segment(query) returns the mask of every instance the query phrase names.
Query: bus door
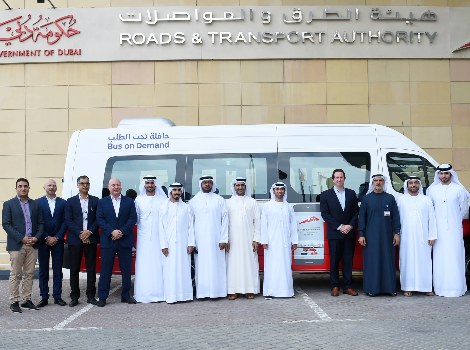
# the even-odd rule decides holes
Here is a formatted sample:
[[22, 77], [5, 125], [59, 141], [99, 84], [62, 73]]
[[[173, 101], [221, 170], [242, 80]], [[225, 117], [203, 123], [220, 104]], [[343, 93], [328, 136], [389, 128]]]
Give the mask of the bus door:
[[[291, 152], [279, 153], [279, 179], [287, 184], [287, 201], [293, 205], [296, 218], [299, 237], [298, 247], [294, 252], [292, 268], [295, 272], [324, 272], [329, 271], [329, 262], [328, 243], [326, 235], [326, 225], [321, 216], [319, 204], [321, 192], [333, 187], [332, 176], [333, 169], [342, 168], [346, 174], [346, 187], [354, 190], [358, 196], [359, 200], [365, 195], [369, 186], [369, 181], [371, 165], [371, 155], [367, 152], [341, 152]], [[353, 269], [362, 269], [362, 258], [361, 249], [357, 248], [353, 265]]]

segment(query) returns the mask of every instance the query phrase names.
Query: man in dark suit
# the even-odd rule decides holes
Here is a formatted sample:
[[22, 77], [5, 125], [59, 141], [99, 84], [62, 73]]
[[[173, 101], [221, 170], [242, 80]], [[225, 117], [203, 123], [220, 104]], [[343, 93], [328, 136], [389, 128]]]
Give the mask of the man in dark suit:
[[61, 298], [62, 290], [62, 281], [63, 277], [62, 270], [62, 266], [64, 251], [64, 238], [66, 227], [64, 218], [65, 200], [56, 196], [57, 188], [56, 181], [52, 179], [48, 179], [44, 185], [45, 195], [37, 200], [44, 220], [44, 234], [45, 238], [39, 242], [38, 256], [39, 266], [39, 283], [41, 300], [37, 307], [43, 307], [48, 304], [49, 292], [49, 288], [48, 284], [49, 278], [49, 265], [50, 257], [52, 257], [53, 283], [53, 292], [54, 304], [65, 306], [66, 302]]
[[352, 267], [355, 244], [355, 230], [358, 220], [358, 200], [354, 191], [344, 187], [344, 183], [346, 178], [345, 173], [342, 169], [334, 169], [332, 176], [334, 184], [332, 188], [321, 193], [320, 198], [320, 207], [322, 218], [327, 224], [327, 235], [329, 247], [330, 263], [330, 274], [331, 296], [339, 296], [340, 283], [339, 278], [339, 265], [341, 260], [343, 265], [343, 274], [344, 284], [343, 293], [357, 297], [358, 293], [352, 287]]
[[28, 179], [20, 178], [16, 181], [16, 188], [17, 196], [3, 203], [2, 214], [2, 225], [7, 234], [7, 244], [6, 249], [10, 255], [11, 268], [9, 280], [10, 308], [12, 312], [22, 313], [19, 303], [20, 299], [19, 285], [22, 278], [22, 286], [21, 297], [23, 300], [21, 307], [31, 310], [36, 310], [38, 309], [31, 300], [33, 280], [34, 268], [38, 256], [37, 251], [39, 243], [43, 238], [43, 221], [41, 211], [37, 202], [32, 200], [28, 196], [30, 187]]
[[131, 278], [132, 251], [134, 240], [133, 230], [137, 220], [136, 210], [134, 200], [121, 195], [122, 189], [120, 179], [111, 179], [108, 184], [110, 192], [110, 196], [101, 199], [98, 204], [97, 215], [98, 223], [102, 230], [100, 242], [101, 244], [101, 269], [98, 287], [99, 300], [97, 306], [104, 307], [109, 294], [112, 271], [114, 260], [117, 252], [122, 278], [122, 283], [121, 302], [132, 304], [136, 303], [135, 299], [130, 296]]
[[97, 244], [99, 241], [98, 224], [96, 218], [97, 208], [99, 199], [95, 196], [89, 195], [90, 183], [89, 178], [84, 175], [77, 178], [77, 187], [80, 193], [68, 199], [65, 208], [65, 219], [68, 230], [68, 234], [67, 238], [70, 268], [70, 281], [71, 293], [70, 292], [71, 301], [68, 306], [73, 307], [79, 304], [80, 293], [79, 278], [80, 269], [82, 258], [84, 255], [87, 274], [87, 286], [86, 290], [87, 302], [96, 305], [97, 301], [95, 298], [96, 292], [96, 266]]

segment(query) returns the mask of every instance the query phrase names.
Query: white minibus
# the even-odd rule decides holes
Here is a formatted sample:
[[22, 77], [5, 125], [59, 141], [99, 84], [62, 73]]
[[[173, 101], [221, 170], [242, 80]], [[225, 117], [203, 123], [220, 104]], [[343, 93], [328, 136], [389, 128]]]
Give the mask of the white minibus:
[[[320, 193], [332, 186], [331, 174], [333, 169], [342, 168], [346, 174], [346, 186], [357, 192], [360, 201], [368, 190], [370, 174], [381, 173], [387, 176], [388, 192], [397, 195], [402, 192], [404, 182], [410, 175], [419, 176], [425, 189], [432, 183], [437, 162], [408, 138], [393, 129], [380, 125], [360, 124], [230, 125], [208, 126], [176, 126], [164, 119], [129, 119], [122, 122], [117, 128], [80, 130], [73, 133], [68, 149], [63, 182], [63, 198], [69, 198], [77, 193], [76, 180], [79, 175], [88, 175], [91, 183], [90, 193], [101, 198], [104, 189], [111, 178], [120, 178], [124, 192], [128, 189], [138, 190], [142, 177], [147, 174], [155, 175], [165, 190], [174, 180], [183, 183], [185, 190], [185, 200], [190, 200], [197, 192], [200, 175], [212, 175], [215, 179], [219, 195], [229, 199], [231, 180], [238, 176], [246, 177], [252, 190], [252, 196], [260, 202], [268, 200], [270, 186], [279, 179], [287, 184], [287, 199], [294, 207], [298, 221], [299, 237], [299, 248], [294, 252], [293, 271], [329, 271], [328, 244], [319, 210], [318, 198]], [[355, 270], [362, 270], [362, 253], [358, 245], [353, 266]], [[470, 235], [467, 219], [464, 235]], [[261, 270], [263, 265], [261, 248], [259, 252]]]

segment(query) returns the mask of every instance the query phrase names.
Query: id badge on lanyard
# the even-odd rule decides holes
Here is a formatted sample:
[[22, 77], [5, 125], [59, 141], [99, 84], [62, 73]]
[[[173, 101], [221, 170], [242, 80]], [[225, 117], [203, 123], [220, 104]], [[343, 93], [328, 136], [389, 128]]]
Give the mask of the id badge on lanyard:
[[388, 207], [388, 205], [386, 205], [386, 208], [384, 212], [384, 216], [386, 217], [390, 217], [391, 213]]

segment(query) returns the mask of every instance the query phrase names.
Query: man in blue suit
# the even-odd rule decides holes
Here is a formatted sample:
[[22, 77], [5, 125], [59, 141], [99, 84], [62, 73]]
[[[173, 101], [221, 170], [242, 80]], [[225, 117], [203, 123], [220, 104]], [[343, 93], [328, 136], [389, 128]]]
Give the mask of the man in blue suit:
[[121, 195], [122, 189], [120, 179], [113, 179], [109, 180], [108, 187], [111, 195], [101, 199], [98, 204], [97, 215], [98, 223], [102, 230], [100, 239], [101, 247], [101, 269], [98, 287], [98, 292], [99, 300], [97, 304], [98, 307], [104, 307], [109, 294], [112, 271], [114, 260], [117, 252], [122, 278], [122, 283], [121, 302], [131, 304], [136, 304], [135, 299], [130, 295], [131, 279], [132, 250], [134, 242], [134, 237], [133, 230], [137, 220], [136, 208], [133, 200], [127, 197]]
[[54, 303], [63, 307], [67, 303], [61, 298], [62, 290], [62, 281], [63, 277], [62, 270], [62, 266], [64, 251], [64, 238], [66, 227], [64, 218], [65, 200], [56, 196], [57, 188], [56, 181], [52, 179], [48, 179], [44, 185], [46, 195], [38, 199], [37, 201], [41, 210], [44, 222], [44, 239], [40, 241], [38, 252], [39, 272], [39, 283], [41, 300], [37, 307], [43, 307], [48, 304], [49, 292], [49, 288], [48, 284], [49, 278], [49, 265], [50, 257], [52, 257], [53, 285], [53, 293]]
[[321, 193], [320, 198], [320, 207], [322, 218], [327, 224], [327, 237], [329, 246], [330, 264], [330, 275], [331, 295], [335, 297], [339, 296], [340, 283], [339, 278], [339, 265], [341, 260], [343, 265], [343, 274], [344, 284], [343, 293], [353, 296], [359, 295], [352, 287], [352, 268], [355, 243], [355, 228], [358, 222], [358, 200], [355, 192], [344, 187], [344, 183], [346, 178], [345, 172], [341, 169], [334, 169], [332, 176], [334, 187]]
[[68, 230], [68, 234], [67, 238], [70, 268], [70, 281], [71, 293], [70, 292], [71, 301], [68, 306], [73, 307], [79, 304], [80, 293], [79, 278], [80, 269], [82, 258], [84, 255], [87, 274], [87, 286], [86, 290], [87, 302], [96, 305], [97, 301], [95, 298], [96, 292], [96, 267], [97, 245], [99, 241], [98, 224], [96, 219], [97, 209], [99, 199], [95, 196], [89, 195], [90, 181], [86, 174], [77, 178], [77, 187], [80, 193], [68, 199], [65, 208], [65, 219]]
[[[37, 250], [39, 243], [43, 238], [43, 221], [41, 211], [37, 202], [30, 199], [28, 195], [30, 187], [29, 182], [26, 178], [19, 178], [16, 182], [16, 191], [17, 195], [3, 204], [2, 215], [2, 225], [7, 234], [7, 242], [6, 249], [10, 256], [11, 267], [9, 280], [10, 310], [16, 313], [22, 313], [21, 307], [31, 310], [39, 310], [31, 300], [34, 270], [34, 268], [38, 255]], [[23, 302], [20, 307], [19, 302], [20, 300], [20, 281], [22, 285], [21, 296]]]

